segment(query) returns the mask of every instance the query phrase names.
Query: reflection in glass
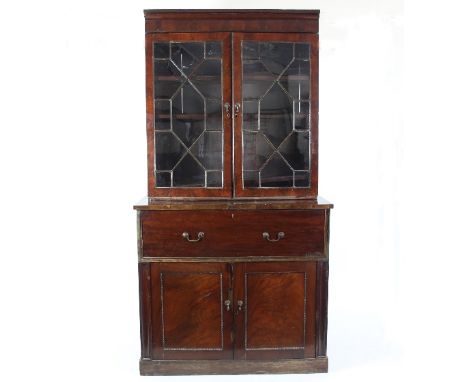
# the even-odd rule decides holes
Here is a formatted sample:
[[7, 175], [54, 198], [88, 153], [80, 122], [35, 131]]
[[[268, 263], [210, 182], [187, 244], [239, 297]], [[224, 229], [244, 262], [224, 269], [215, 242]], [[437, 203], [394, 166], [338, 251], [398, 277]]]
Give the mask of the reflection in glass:
[[243, 154], [243, 188], [292, 187], [310, 187], [310, 43], [242, 41], [242, 78], [243, 116], [242, 120]]
[[154, 92], [155, 165], [156, 187], [204, 187], [219, 188], [223, 187], [223, 142], [224, 138], [222, 112], [222, 44], [216, 41], [196, 42], [158, 42], [153, 44]]

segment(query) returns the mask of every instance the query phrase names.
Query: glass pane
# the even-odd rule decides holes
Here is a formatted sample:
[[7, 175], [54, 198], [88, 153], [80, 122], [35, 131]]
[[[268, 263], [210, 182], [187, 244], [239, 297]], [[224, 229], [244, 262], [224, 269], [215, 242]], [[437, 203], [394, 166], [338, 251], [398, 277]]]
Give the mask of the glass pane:
[[179, 163], [174, 169], [173, 174], [173, 183], [174, 187], [205, 187], [205, 172], [202, 166], [190, 155], [186, 155]]
[[279, 154], [275, 153], [260, 172], [260, 177], [261, 187], [293, 187], [293, 172], [286, 162]]
[[207, 178], [207, 187], [222, 187], [223, 181], [223, 172], [221, 171], [208, 171], [206, 172]]
[[259, 172], [257, 171], [243, 171], [243, 181], [244, 187], [249, 188], [258, 188], [259, 186]]
[[291, 97], [298, 100], [309, 99], [309, 95], [310, 89], [309, 90], [310, 78], [310, 65], [308, 61], [303, 61], [295, 60], [288, 68], [280, 78], [280, 83], [283, 87], [288, 93]]
[[203, 132], [205, 128], [204, 115], [204, 98], [188, 83], [187, 83], [172, 97], [172, 130], [187, 147], [190, 147]]
[[155, 158], [156, 170], [165, 170], [169, 171], [173, 169], [176, 164], [182, 157], [185, 152], [185, 148], [179, 139], [175, 135], [170, 132], [155, 132]]
[[155, 130], [170, 130], [171, 126], [170, 122], [171, 104], [171, 100], [155, 100]]
[[295, 46], [295, 59], [301, 60], [299, 59], [309, 60], [310, 56], [310, 48], [309, 44], [305, 43], [296, 43]]
[[222, 139], [222, 132], [210, 131], [206, 131], [192, 146], [191, 151], [194, 156], [203, 166], [207, 170], [222, 170], [222, 147], [221, 143]]
[[294, 186], [297, 187], [310, 187], [310, 171], [294, 171]]
[[221, 42], [206, 42], [206, 45], [205, 58], [221, 58], [222, 54]]
[[206, 130], [217, 130], [222, 131], [222, 104], [221, 100], [216, 100], [206, 99]]
[[189, 75], [198, 65], [198, 64], [204, 60], [204, 42], [191, 42], [177, 43], [171, 42], [171, 58], [174, 63], [184, 74]]
[[293, 103], [291, 99], [284, 90], [276, 82], [273, 86], [260, 102], [260, 129], [275, 147], [278, 147], [286, 138], [293, 129], [293, 124], [292, 120], [293, 116]]
[[212, 60], [206, 60], [200, 64], [200, 65], [194, 72], [192, 76], [192, 82], [195, 86], [202, 94], [204, 97], [208, 98], [221, 99], [221, 59], [214, 59]]
[[266, 138], [262, 133], [250, 132], [243, 132], [243, 158], [244, 170], [258, 170], [262, 168], [262, 167], [274, 151], [274, 147], [268, 142]]
[[169, 59], [170, 57], [169, 43], [167, 42], [160, 42], [154, 44], [154, 58], [157, 59]]
[[243, 125], [242, 129], [243, 161], [243, 188], [292, 187], [310, 187], [310, 44], [290, 42], [266, 42], [242, 41], [242, 67]]
[[257, 60], [259, 57], [259, 43], [254, 41], [244, 41], [242, 44], [242, 50], [243, 60]]
[[300, 101], [296, 101], [295, 104], [295, 129], [298, 130], [308, 130], [310, 121], [309, 119], [310, 109], [310, 104], [307, 100], [307, 102]]
[[156, 174], [156, 186], [159, 187], [170, 187], [171, 185], [171, 172], [163, 172], [157, 171]]
[[177, 68], [171, 61], [167, 60], [158, 60], [154, 62], [154, 95], [155, 99], [169, 99], [176, 91], [182, 84], [182, 77], [181, 73]]
[[243, 109], [243, 121], [242, 126], [244, 130], [256, 131], [259, 129], [258, 120], [258, 108], [259, 100], [253, 100], [251, 101], [244, 101], [242, 111]]
[[309, 132], [308, 131], [304, 132], [294, 132], [288, 136], [280, 146], [278, 151], [291, 167], [295, 170], [307, 170], [309, 166]]
[[223, 187], [223, 143], [224, 139], [222, 105], [222, 43], [215, 41], [205, 41], [182, 42], [155, 42], [153, 46], [154, 70], [154, 110], [156, 187]]
[[260, 59], [270, 72], [276, 75], [278, 75], [284, 71], [284, 70], [293, 59], [293, 50], [294, 44], [290, 43], [262, 42], [259, 47], [259, 51]]
[[263, 96], [272, 84], [275, 79], [274, 75], [269, 71], [261, 61], [244, 61], [243, 64], [242, 91], [243, 89], [243, 101], [247, 100], [258, 99]]

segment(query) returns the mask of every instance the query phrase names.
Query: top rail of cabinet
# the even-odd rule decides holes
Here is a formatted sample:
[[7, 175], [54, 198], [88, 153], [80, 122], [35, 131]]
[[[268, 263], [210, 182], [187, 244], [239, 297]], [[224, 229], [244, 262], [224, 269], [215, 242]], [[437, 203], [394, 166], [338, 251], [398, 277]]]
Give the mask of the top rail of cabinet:
[[170, 10], [166, 9], [162, 10], [153, 9], [151, 10], [144, 10], [145, 19], [146, 23], [145, 27], [146, 33], [186, 32], [255, 32], [318, 33], [319, 29], [318, 23], [320, 10], [284, 10], [266, 9], [244, 10], [198, 9], [200, 10]]

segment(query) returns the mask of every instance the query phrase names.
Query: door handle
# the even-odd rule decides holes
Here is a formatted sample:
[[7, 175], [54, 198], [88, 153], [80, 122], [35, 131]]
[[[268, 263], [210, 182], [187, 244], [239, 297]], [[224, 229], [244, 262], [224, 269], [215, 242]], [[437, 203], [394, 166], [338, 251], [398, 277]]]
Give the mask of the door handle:
[[183, 232], [181, 236], [189, 242], [198, 242], [203, 239], [205, 235], [204, 232], [198, 232], [197, 238], [195, 239], [190, 239], [190, 234], [187, 232]]
[[267, 232], [263, 232], [262, 236], [263, 236], [264, 239], [270, 242], [276, 242], [284, 238], [285, 237], [285, 233], [283, 232], [278, 232], [277, 237], [278, 238], [274, 239], [270, 238], [270, 234]]

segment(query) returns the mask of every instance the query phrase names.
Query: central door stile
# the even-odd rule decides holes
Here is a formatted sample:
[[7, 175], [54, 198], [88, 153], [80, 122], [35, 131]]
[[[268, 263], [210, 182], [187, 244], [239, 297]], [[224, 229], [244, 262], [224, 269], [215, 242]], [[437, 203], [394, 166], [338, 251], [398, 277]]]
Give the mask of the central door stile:
[[[235, 197], [236, 181], [235, 170], [236, 166], [235, 159], [235, 131], [237, 128], [234, 117], [235, 116], [231, 115], [231, 172], [232, 176], [231, 187], [231, 195], [233, 199]], [[231, 106], [233, 107], [234, 102], [235, 98], [235, 83], [236, 79], [235, 74], [235, 54], [234, 33], [231, 33], [231, 58], [230, 62], [231, 72]]]

